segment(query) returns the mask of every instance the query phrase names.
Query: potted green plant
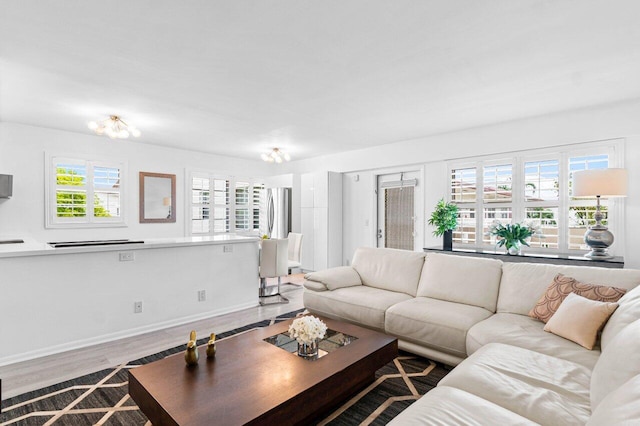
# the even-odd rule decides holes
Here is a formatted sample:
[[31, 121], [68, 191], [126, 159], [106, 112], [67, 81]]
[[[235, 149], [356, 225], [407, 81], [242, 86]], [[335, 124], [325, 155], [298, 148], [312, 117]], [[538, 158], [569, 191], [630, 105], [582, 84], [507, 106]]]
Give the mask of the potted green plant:
[[489, 227], [487, 234], [497, 236], [499, 238], [496, 244], [499, 247], [505, 247], [508, 254], [520, 254], [521, 245], [529, 246], [527, 239], [534, 235], [539, 234], [539, 229], [530, 224], [521, 224], [517, 223], [504, 225], [496, 220]]
[[436, 205], [435, 209], [432, 213], [430, 219], [428, 220], [428, 224], [437, 228], [433, 231], [433, 235], [438, 236], [443, 236], [443, 250], [452, 251], [452, 231], [457, 227], [458, 207], [456, 204], [446, 202], [444, 199], [440, 199]]

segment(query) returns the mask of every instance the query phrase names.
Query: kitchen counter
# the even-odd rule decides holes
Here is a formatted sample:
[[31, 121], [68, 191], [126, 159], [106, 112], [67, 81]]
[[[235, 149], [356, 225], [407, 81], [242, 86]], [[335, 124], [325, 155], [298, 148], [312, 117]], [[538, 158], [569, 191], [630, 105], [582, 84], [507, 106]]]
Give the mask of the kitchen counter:
[[259, 237], [251, 237], [232, 234], [226, 234], [224, 235], [168, 238], [143, 239], [144, 243], [102, 245], [71, 247], [55, 248], [47, 243], [32, 241], [26, 239], [24, 243], [4, 244], [0, 244], [0, 258], [31, 256], [54, 255], [96, 252], [142, 250], [147, 249], [206, 245], [243, 243], [253, 241], [259, 241]]
[[[54, 248], [47, 244], [27, 240], [23, 243], [0, 245], [0, 269], [3, 275], [0, 284], [4, 295], [0, 299], [0, 366], [141, 334], [248, 308], [258, 306], [258, 238], [233, 235], [219, 236], [145, 239], [143, 243]], [[214, 318], [211, 331], [216, 331]]]

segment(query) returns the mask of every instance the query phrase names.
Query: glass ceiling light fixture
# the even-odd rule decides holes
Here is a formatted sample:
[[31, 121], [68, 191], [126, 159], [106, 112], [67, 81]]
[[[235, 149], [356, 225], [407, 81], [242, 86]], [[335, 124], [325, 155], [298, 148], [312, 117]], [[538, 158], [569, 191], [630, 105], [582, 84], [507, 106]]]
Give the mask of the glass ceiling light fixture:
[[268, 153], [261, 153], [261, 157], [263, 161], [268, 162], [282, 163], [284, 161], [290, 161], [290, 155], [283, 151], [278, 148], [274, 148]]
[[108, 118], [100, 121], [92, 121], [88, 123], [88, 127], [98, 135], [103, 135], [105, 134], [112, 139], [125, 139], [132, 135], [135, 137], [139, 137], [141, 133], [137, 128], [122, 121], [120, 117], [116, 115], [112, 115]]

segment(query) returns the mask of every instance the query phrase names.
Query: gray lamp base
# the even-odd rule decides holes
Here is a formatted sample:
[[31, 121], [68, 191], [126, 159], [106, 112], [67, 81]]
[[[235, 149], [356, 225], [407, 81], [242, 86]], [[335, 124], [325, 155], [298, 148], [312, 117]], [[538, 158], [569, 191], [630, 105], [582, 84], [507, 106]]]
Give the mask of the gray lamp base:
[[593, 249], [593, 250], [583, 256], [586, 258], [597, 260], [602, 260], [609, 259], [613, 258], [613, 256], [606, 252], [606, 249]]
[[591, 248], [591, 252], [585, 254], [585, 257], [596, 260], [609, 259], [614, 257], [607, 252], [608, 247], [614, 242], [614, 237], [607, 227], [598, 223], [598, 224], [592, 227], [585, 233], [584, 240], [587, 245]]

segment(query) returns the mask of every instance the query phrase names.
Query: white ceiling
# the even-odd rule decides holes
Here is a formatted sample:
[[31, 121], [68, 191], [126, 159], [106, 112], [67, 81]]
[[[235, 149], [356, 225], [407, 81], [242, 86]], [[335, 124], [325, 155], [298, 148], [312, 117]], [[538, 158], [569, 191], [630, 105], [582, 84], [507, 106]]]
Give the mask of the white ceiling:
[[636, 0], [306, 0], [170, 0], [101, 1], [95, 0], [23, 0], [3, 2], [0, 12], [0, 121], [21, 123], [90, 134], [85, 123], [117, 113], [143, 130], [141, 142], [254, 159], [265, 149], [276, 146], [286, 149], [297, 159], [417, 138], [437, 133], [576, 108], [640, 97], [640, 3]]

